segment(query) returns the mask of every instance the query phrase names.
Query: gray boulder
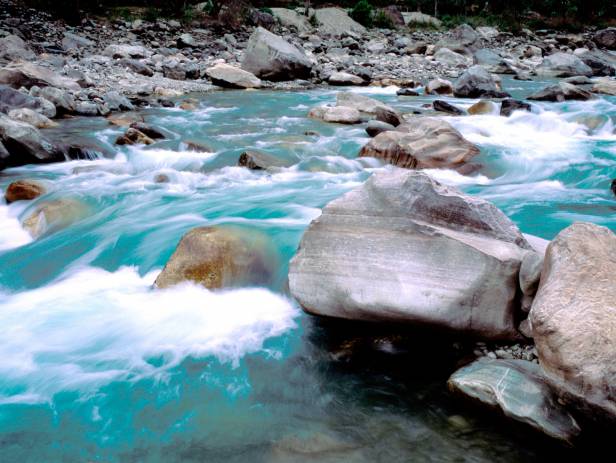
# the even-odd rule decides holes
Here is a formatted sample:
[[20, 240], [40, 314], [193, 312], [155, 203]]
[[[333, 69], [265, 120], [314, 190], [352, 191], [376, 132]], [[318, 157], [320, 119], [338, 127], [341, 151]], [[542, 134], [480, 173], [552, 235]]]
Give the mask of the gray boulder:
[[55, 117], [55, 106], [52, 105], [53, 110], [51, 116], [49, 113], [49, 109], [43, 101], [39, 98], [33, 97], [25, 93], [23, 93], [5, 85], [0, 85], [0, 113], [9, 113], [11, 110], [24, 108], [34, 110], [51, 117]]
[[616, 50], [616, 28], [612, 27], [600, 30], [596, 32], [593, 36], [593, 40], [597, 45], [597, 46], [611, 50]]
[[312, 28], [307, 17], [301, 14], [294, 10], [285, 8], [271, 8], [272, 13], [274, 17], [278, 20], [281, 25], [290, 28], [295, 28], [299, 32], [309, 32]]
[[548, 436], [570, 443], [580, 432], [580, 428], [575, 420], [558, 401], [558, 397], [554, 394], [546, 383], [540, 367], [536, 364], [523, 360], [494, 360], [487, 358], [482, 358], [455, 372], [448, 381], [449, 388], [454, 392], [459, 393], [486, 406], [500, 410], [504, 415], [512, 419], [529, 425]]
[[395, 130], [394, 126], [385, 122], [380, 121], [376, 120], [372, 120], [368, 122], [366, 128], [366, 132], [370, 137], [374, 137], [386, 131]]
[[21, 60], [32, 60], [36, 58], [36, 54], [32, 50], [21, 38], [15, 35], [7, 35], [7, 36], [0, 38], [0, 60], [8, 61]]
[[614, 280], [616, 273], [616, 234], [604, 227], [587, 223], [575, 223], [559, 233], [547, 248], [539, 288], [531, 308], [530, 319], [540, 362], [551, 384], [560, 391], [566, 401], [574, 402], [598, 417], [603, 414], [616, 419], [616, 304], [616, 287]]
[[560, 102], [570, 100], [586, 101], [595, 97], [589, 92], [574, 85], [563, 82], [559, 82], [558, 84], [549, 86], [529, 96], [527, 99], [539, 101]]
[[493, 77], [486, 69], [479, 65], [474, 65], [466, 70], [455, 82], [453, 88], [454, 95], [457, 97], [474, 98], [483, 97], [492, 97], [498, 98], [510, 96], [507, 93], [500, 91]]
[[209, 68], [205, 70], [206, 74], [215, 85], [228, 88], [260, 88], [262, 84], [261, 80], [251, 73], [242, 69], [227, 64], [221, 63]]
[[531, 112], [531, 105], [522, 101], [508, 98], [501, 101], [500, 115], [502, 116], [509, 117], [515, 111], [524, 111]]
[[259, 26], [250, 37], [240, 67], [260, 78], [273, 81], [300, 79], [308, 78], [313, 64], [302, 50], [291, 44], [279, 36], [272, 33]]
[[593, 70], [575, 55], [568, 53], [559, 52], [545, 57], [539, 66], [535, 70], [538, 75], [564, 77], [584, 75], [585, 76], [593, 76]]
[[23, 122], [31, 125], [37, 128], [49, 128], [58, 125], [42, 114], [32, 109], [26, 108], [16, 108], [18, 109], [13, 109], [8, 112], [8, 116], [12, 119], [16, 121]]
[[360, 113], [356, 108], [345, 106], [318, 106], [311, 109], [308, 114], [309, 118], [321, 120], [325, 122], [345, 124], [357, 124], [362, 122], [362, 118]]
[[335, 72], [330, 75], [327, 82], [331, 85], [347, 86], [354, 85], [364, 85], [366, 82], [361, 77], [345, 72]]
[[136, 73], [144, 76], [149, 77], [153, 76], [154, 74], [153, 70], [146, 64], [139, 60], [128, 58], [124, 58], [120, 60], [119, 64], [124, 67]]
[[137, 45], [116, 44], [112, 44], [105, 48], [103, 55], [118, 59], [125, 58], [129, 58], [140, 59], [144, 58], [148, 56], [148, 52], [143, 46]]
[[466, 163], [479, 153], [479, 149], [474, 145], [466, 140], [461, 134], [446, 121], [436, 118], [419, 118], [410, 122], [402, 124], [394, 130], [381, 133], [367, 143], [361, 150], [359, 154], [360, 157], [374, 157], [399, 167], [414, 169], [431, 168], [463, 169]]
[[34, 163], [44, 163], [60, 161], [64, 160], [64, 157], [55, 146], [42, 136], [39, 130], [31, 125], [21, 122], [15, 121], [0, 113], [0, 142], [5, 148], [0, 155], [0, 169], [7, 167], [17, 166]]
[[605, 94], [609, 95], [616, 96], [616, 80], [612, 79], [604, 78], [600, 78], [602, 79], [597, 79], [591, 89], [593, 93]]
[[494, 50], [487, 48], [482, 48], [473, 52], [473, 62], [484, 67], [488, 72], [498, 74], [514, 74], [515, 72], [514, 68], [510, 65]]
[[350, 92], [341, 92], [336, 95], [336, 106], [350, 107], [358, 110], [361, 114], [372, 116], [376, 116], [380, 108], [390, 112], [397, 112], [392, 107], [378, 100], [362, 95]]
[[467, 24], [463, 24], [448, 32], [437, 44], [438, 47], [445, 47], [457, 52], [463, 53], [467, 53], [478, 48], [480, 44], [480, 37], [474, 29]]
[[76, 108], [76, 103], [74, 97], [68, 92], [58, 88], [52, 87], [45, 87], [41, 89], [33, 88], [31, 92], [32, 96], [40, 97], [54, 104], [58, 115], [71, 114], [75, 112]]
[[521, 260], [530, 247], [517, 228], [500, 210], [487, 201], [467, 196], [457, 190], [438, 183], [423, 172], [393, 169], [374, 175], [361, 186], [327, 205], [320, 216], [310, 224], [290, 265], [289, 284], [291, 293], [307, 312], [318, 315], [356, 320], [420, 324], [453, 330], [492, 339], [517, 337], [514, 316], [517, 306], [518, 276]]
[[63, 198], [37, 204], [34, 209], [24, 220], [22, 224], [25, 229], [35, 238], [50, 234], [66, 228], [84, 218], [90, 213], [90, 209], [84, 202], [71, 198]]
[[432, 80], [428, 82], [425, 89], [425, 93], [431, 95], [453, 95], [453, 85], [450, 81], [445, 79], [438, 78]]
[[68, 32], [65, 32], [62, 41], [61, 40], [62, 47], [65, 51], [69, 51], [82, 48], [86, 48], [94, 45], [94, 42], [86, 38], [79, 35]]
[[459, 53], [453, 51], [448, 48], [442, 47], [435, 53], [434, 58], [437, 61], [442, 64], [450, 66], [466, 66], [469, 62], [468, 58]]
[[433, 103], [433, 108], [435, 111], [442, 112], [454, 115], [464, 115], [465, 111], [456, 106], [453, 105], [443, 100], [435, 100]]
[[103, 99], [105, 103], [111, 111], [130, 111], [134, 110], [134, 105], [127, 98], [116, 91], [110, 91], [103, 95]]
[[333, 7], [331, 8], [323, 8], [315, 10], [314, 15], [317, 25], [317, 29], [321, 34], [334, 36], [349, 35], [363, 35], [366, 31], [365, 27], [350, 18], [346, 11], [340, 8]]
[[23, 87], [29, 89], [33, 86], [43, 87], [50, 86], [66, 90], [77, 91], [82, 87], [74, 80], [60, 75], [51, 69], [30, 63], [25, 62], [23, 63], [17, 63], [0, 69], [0, 84], [4, 84], [17, 89]]
[[272, 168], [276, 168], [289, 167], [293, 163], [266, 152], [252, 150], [248, 150], [241, 154], [238, 160], [238, 166], [245, 167], [252, 170], [264, 170]]

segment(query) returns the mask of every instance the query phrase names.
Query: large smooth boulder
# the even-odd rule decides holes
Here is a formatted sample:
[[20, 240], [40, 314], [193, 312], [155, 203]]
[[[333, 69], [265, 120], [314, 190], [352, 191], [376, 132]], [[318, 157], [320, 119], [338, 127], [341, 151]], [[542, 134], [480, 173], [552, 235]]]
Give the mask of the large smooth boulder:
[[392, 169], [374, 175], [358, 188], [331, 202], [323, 209], [322, 215], [310, 224], [290, 265], [289, 284], [291, 293], [307, 312], [318, 315], [356, 320], [418, 324], [447, 329], [492, 339], [517, 337], [514, 317], [517, 307], [518, 276], [521, 260], [530, 247], [517, 228], [500, 210], [485, 200], [468, 196], [455, 189], [444, 186], [422, 172], [400, 169]]
[[616, 53], [609, 51], [605, 51], [597, 49], [590, 50], [580, 49], [574, 52], [575, 55], [588, 66], [591, 68], [594, 76], [612, 76], [616, 75]]
[[285, 8], [271, 8], [272, 14], [278, 21], [282, 26], [295, 28], [299, 32], [306, 32], [312, 29], [307, 17], [301, 14], [294, 10]]
[[482, 48], [473, 52], [473, 63], [483, 66], [488, 72], [498, 74], [514, 74], [515, 72], [514, 68], [505, 61], [505, 59], [500, 56], [496, 50], [486, 48]]
[[166, 288], [187, 281], [191, 281], [212, 289], [250, 285], [266, 285], [270, 283], [276, 267], [276, 262], [272, 255], [271, 244], [266, 236], [256, 231], [249, 232], [238, 228], [222, 226], [206, 227], [193, 228], [183, 236], [164, 268], [155, 281], [155, 285], [160, 288]]
[[331, 85], [347, 86], [354, 85], [364, 85], [366, 82], [361, 77], [345, 72], [335, 72], [330, 75], [327, 82]]
[[584, 75], [585, 76], [592, 76], [593, 72], [591, 68], [574, 55], [569, 53], [559, 52], [545, 57], [541, 63], [536, 69], [537, 74], [547, 76], [553, 76], [564, 77]]
[[35, 239], [63, 229], [84, 218], [89, 214], [90, 209], [86, 204], [79, 200], [71, 198], [64, 198], [62, 199], [52, 200], [37, 204], [35, 208], [22, 223], [23, 226]]
[[0, 84], [4, 84], [16, 88], [24, 87], [30, 89], [32, 86], [45, 87], [49, 86], [67, 90], [77, 91], [81, 89], [78, 83], [74, 80], [60, 75], [51, 69], [31, 63], [25, 62], [8, 65], [0, 70]]
[[313, 64], [304, 52], [281, 37], [272, 33], [259, 26], [249, 38], [241, 65], [242, 69], [249, 72], [262, 79], [274, 81], [279, 81], [308, 78]]
[[487, 358], [482, 358], [455, 372], [448, 381], [449, 388], [454, 392], [459, 393], [486, 406], [500, 410], [507, 417], [527, 424], [551, 437], [570, 443], [581, 432], [577, 422], [559, 402], [557, 397], [546, 383], [540, 367], [536, 364], [525, 360], [494, 360]]
[[502, 100], [501, 104], [500, 113], [501, 116], [509, 117], [513, 112], [518, 111], [524, 111], [531, 112], [531, 105], [522, 101], [510, 98]]
[[549, 86], [531, 95], [527, 99], [529, 100], [559, 102], [570, 100], [574, 100], [585, 101], [594, 98], [592, 94], [586, 90], [585, 90], [574, 85], [563, 82], [559, 82], [558, 84]]
[[469, 62], [468, 58], [461, 54], [453, 51], [447, 48], [441, 48], [435, 53], [434, 58], [437, 61], [442, 64], [450, 66], [466, 66]]
[[564, 394], [565, 401], [569, 399], [591, 410], [591, 414], [602, 412], [616, 420], [616, 235], [607, 228], [589, 223], [576, 223], [561, 231], [551, 242], [546, 251], [540, 284], [531, 308], [530, 319], [540, 363], [552, 385]]
[[616, 50], [616, 28], [612, 27], [600, 30], [596, 32], [593, 36], [593, 40], [597, 45], [597, 46], [611, 50]]
[[207, 75], [214, 84], [222, 87], [231, 88], [260, 88], [262, 84], [261, 80], [253, 74], [245, 70], [223, 63], [221, 63], [209, 68], [205, 71]]
[[21, 60], [32, 60], [36, 58], [36, 54], [32, 50], [19, 36], [13, 35], [7, 35], [7, 36], [0, 38], [0, 60], [8, 61]]
[[76, 102], [72, 94], [67, 91], [53, 87], [45, 87], [41, 89], [32, 89], [31, 94], [37, 97], [39, 97], [51, 102], [55, 106], [57, 114], [60, 115], [71, 114], [75, 112], [76, 108]]
[[31, 200], [36, 198], [45, 193], [46, 191], [45, 187], [40, 182], [31, 180], [18, 180], [9, 184], [5, 192], [5, 199], [8, 204], [21, 200]]
[[504, 92], [500, 91], [492, 75], [483, 67], [479, 65], [474, 65], [467, 69], [455, 82], [453, 88], [454, 95], [457, 97], [474, 98], [483, 97], [494, 97], [499, 98], [509, 96]]
[[278, 168], [289, 167], [293, 163], [290, 161], [266, 152], [253, 150], [247, 150], [241, 154], [238, 160], [238, 166], [247, 168], [253, 170], [264, 170], [272, 168]]
[[325, 122], [345, 124], [357, 124], [362, 122], [361, 113], [356, 109], [352, 107], [342, 106], [318, 106], [311, 109], [308, 114], [309, 118], [321, 120]]
[[384, 109], [393, 112], [397, 112], [392, 107], [380, 101], [360, 94], [349, 92], [341, 92], [336, 95], [336, 106], [349, 107], [357, 109], [360, 113], [371, 116], [376, 116], [379, 109]]
[[33, 163], [42, 163], [55, 162], [64, 160], [64, 155], [50, 142], [44, 138], [40, 131], [31, 125], [21, 122], [15, 121], [0, 113], [0, 143], [4, 146], [5, 150], [0, 154], [0, 168], [18, 166]]
[[28, 108], [21, 108], [17, 109], [13, 109], [8, 112], [8, 116], [12, 119], [16, 121], [23, 122], [31, 125], [37, 128], [48, 128], [57, 126], [57, 124], [49, 119], [44, 115], [38, 112]]
[[468, 141], [454, 128], [446, 121], [436, 118], [418, 118], [410, 122], [402, 124], [394, 130], [381, 133], [367, 143], [361, 150], [359, 154], [360, 157], [368, 156], [378, 158], [396, 166], [413, 169], [432, 168], [448, 168], [452, 169], [461, 168], [475, 156], [480, 153], [478, 147]]
[[364, 34], [366, 31], [365, 27], [355, 21], [341, 8], [331, 7], [333, 8], [323, 8], [315, 10], [314, 15], [318, 30], [321, 34], [334, 36]]

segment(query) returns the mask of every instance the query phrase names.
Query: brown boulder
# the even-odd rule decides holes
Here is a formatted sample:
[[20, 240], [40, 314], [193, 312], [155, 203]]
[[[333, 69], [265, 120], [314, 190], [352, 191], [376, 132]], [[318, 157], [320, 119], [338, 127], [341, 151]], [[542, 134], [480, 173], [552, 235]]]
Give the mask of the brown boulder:
[[9, 184], [5, 192], [5, 197], [7, 204], [20, 200], [32, 200], [45, 193], [46, 191], [43, 185], [38, 182], [29, 180], [19, 180]]

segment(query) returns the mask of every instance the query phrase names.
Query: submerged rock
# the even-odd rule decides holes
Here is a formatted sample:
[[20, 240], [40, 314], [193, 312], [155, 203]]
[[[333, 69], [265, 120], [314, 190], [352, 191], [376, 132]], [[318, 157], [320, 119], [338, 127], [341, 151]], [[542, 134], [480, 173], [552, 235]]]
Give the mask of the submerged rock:
[[20, 180], [10, 183], [4, 194], [7, 204], [21, 200], [31, 200], [36, 198], [45, 193], [46, 191], [45, 187], [39, 182], [31, 180]]
[[616, 80], [612, 79], [602, 78], [596, 81], [591, 90], [594, 93], [605, 94], [613, 96], [616, 96]]
[[359, 156], [364, 157], [368, 156], [378, 158], [396, 166], [413, 169], [430, 168], [460, 168], [479, 153], [479, 148], [469, 142], [454, 128], [447, 122], [441, 119], [433, 118], [419, 118], [410, 122], [402, 124], [393, 131], [384, 132], [376, 136], [361, 149]]
[[37, 205], [35, 209], [23, 222], [24, 228], [35, 238], [63, 229], [80, 220], [87, 216], [89, 212], [89, 208], [82, 202], [77, 199], [61, 199], [44, 202]]
[[356, 320], [398, 322], [427, 325], [469, 333], [486, 338], [514, 338], [518, 336], [514, 316], [517, 309], [518, 274], [523, 256], [530, 251], [530, 246], [513, 223], [496, 207], [484, 200], [467, 196], [455, 189], [441, 185], [423, 172], [394, 169], [373, 176], [360, 187], [329, 203], [323, 210], [322, 215], [310, 224], [290, 265], [289, 284], [291, 293], [305, 310], [312, 314]]
[[166, 137], [163, 132], [159, 129], [153, 126], [141, 121], [135, 121], [130, 124], [130, 128], [135, 129], [144, 134], [148, 137], [154, 140], [165, 139]]
[[238, 166], [245, 167], [254, 170], [262, 170], [274, 167], [287, 167], [293, 164], [292, 163], [271, 154], [260, 151], [250, 150], [242, 153], [238, 160]]
[[500, 115], [503, 116], [508, 117], [515, 111], [526, 111], [531, 112], [531, 105], [522, 101], [517, 100], [509, 98], [501, 101]]
[[364, 85], [365, 83], [364, 79], [355, 75], [345, 72], [334, 72], [328, 79], [328, 83], [331, 85], [338, 85], [342, 86], [355, 85]]
[[474, 115], [480, 115], [493, 114], [498, 111], [497, 106], [494, 102], [486, 100], [482, 100], [472, 105], [468, 110], [467, 110], [469, 114]]
[[118, 145], [130, 145], [139, 144], [150, 145], [154, 143], [154, 140], [139, 130], [131, 127], [125, 132], [125, 134], [118, 137], [115, 142]]
[[604, 414], [616, 419], [616, 306], [616, 234], [604, 227], [587, 223], [575, 223], [558, 234], [548, 247], [545, 257], [540, 284], [531, 309], [530, 319], [540, 361], [548, 379], [565, 397], [589, 409], [592, 415]]
[[575, 420], [562, 406], [545, 381], [541, 369], [537, 364], [523, 360], [494, 360], [487, 358], [482, 358], [455, 372], [448, 381], [449, 388], [483, 404], [500, 410], [507, 417], [527, 424], [549, 436], [570, 443], [580, 432], [580, 428]]
[[228, 88], [260, 88], [262, 84], [261, 80], [250, 72], [244, 70], [224, 63], [221, 63], [205, 70], [206, 74], [215, 85]]
[[241, 65], [242, 69], [251, 73], [260, 78], [273, 81], [279, 81], [308, 78], [312, 67], [312, 63], [303, 51], [288, 42], [281, 37], [272, 33], [259, 26], [249, 38]]
[[256, 231], [251, 232], [233, 227], [216, 226], [214, 227], [199, 227], [191, 230], [183, 236], [174, 252], [155, 281], [155, 285], [160, 288], [166, 288], [187, 281], [191, 281], [212, 289], [250, 285], [266, 285], [271, 282], [276, 266], [275, 258], [272, 257], [271, 244], [267, 237]]

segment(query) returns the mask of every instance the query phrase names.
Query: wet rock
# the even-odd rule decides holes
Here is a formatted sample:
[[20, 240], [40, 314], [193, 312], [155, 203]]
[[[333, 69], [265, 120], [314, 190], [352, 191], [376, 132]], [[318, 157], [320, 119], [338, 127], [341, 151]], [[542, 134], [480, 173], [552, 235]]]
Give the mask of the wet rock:
[[78, 200], [65, 198], [56, 200], [48, 201], [36, 205], [34, 210], [23, 222], [23, 226], [35, 239], [63, 229], [86, 217], [89, 212], [89, 208], [82, 202]]
[[537, 74], [542, 75], [562, 77], [575, 76], [581, 75], [586, 76], [592, 76], [593, 72], [591, 68], [583, 62], [576, 56], [568, 53], [567, 53], [559, 52], [545, 57], [540, 65], [536, 69]]
[[611, 183], [611, 184], [610, 188], [612, 192], [616, 197], [616, 179], [613, 179]]
[[49, 86], [64, 90], [77, 91], [81, 88], [78, 83], [74, 80], [60, 75], [48, 68], [30, 63], [25, 62], [13, 64], [0, 69], [0, 84], [4, 84], [17, 89], [23, 87], [29, 89], [34, 86], [43, 87]]
[[401, 88], [395, 93], [399, 96], [419, 96], [419, 93], [415, 90], [411, 88]]
[[155, 175], [154, 180], [155, 183], [169, 183], [170, 181], [170, 179], [168, 175], [166, 174], [160, 173]]
[[559, 84], [549, 86], [528, 97], [529, 100], [559, 102], [570, 100], [577, 100], [584, 101], [592, 99], [593, 95], [589, 92], [573, 85], [562, 82], [557, 83]]
[[250, 37], [242, 61], [241, 68], [263, 79], [277, 81], [309, 78], [312, 63], [303, 51], [280, 37], [258, 26]]
[[90, 117], [94, 117], [100, 115], [99, 107], [96, 103], [90, 102], [77, 102], [75, 109], [75, 114], [82, 116]]
[[62, 161], [64, 157], [53, 144], [43, 137], [39, 130], [29, 124], [12, 120], [7, 116], [0, 114], [0, 142], [4, 147], [3, 153], [0, 153], [0, 168], [24, 165], [34, 163], [44, 163]]
[[464, 115], [465, 111], [443, 100], [435, 100], [433, 103], [433, 108], [435, 111], [442, 112], [454, 115]]
[[260, 88], [262, 84], [261, 80], [251, 73], [242, 69], [227, 64], [221, 63], [207, 69], [206, 74], [215, 85], [228, 88]]
[[612, 419], [616, 418], [616, 390], [613, 385], [616, 372], [616, 291], [613, 278], [616, 273], [616, 234], [604, 227], [587, 223], [576, 223], [561, 231], [551, 242], [546, 252], [540, 284], [531, 309], [530, 320], [540, 362], [551, 385], [559, 391], [565, 401], [574, 403], [596, 418], [603, 415]]
[[31, 60], [35, 59], [36, 55], [27, 43], [21, 38], [15, 35], [9, 35], [0, 38], [0, 61]]
[[352, 107], [342, 106], [318, 106], [313, 108], [309, 111], [308, 116], [310, 118], [322, 120], [326, 122], [346, 124], [357, 124], [362, 122], [362, 118], [360, 112], [356, 109]]
[[338, 85], [342, 86], [355, 85], [364, 85], [365, 81], [362, 78], [349, 73], [343, 72], [334, 72], [328, 79], [328, 83], [331, 85]]
[[616, 80], [612, 79], [608, 79], [598, 79], [591, 89], [593, 93], [605, 94], [607, 95], [616, 96]]
[[290, 263], [289, 284], [291, 293], [307, 312], [318, 315], [357, 320], [422, 324], [464, 332], [487, 338], [514, 338], [518, 336], [514, 316], [516, 309], [517, 277], [522, 258], [530, 247], [514, 224], [492, 204], [481, 199], [467, 196], [455, 189], [446, 187], [419, 171], [394, 169], [389, 171], [375, 174], [361, 186], [327, 205], [320, 216], [311, 223], [303, 237], [298, 251]]
[[394, 131], [390, 131], [379, 134], [361, 149], [359, 156], [368, 156], [378, 158], [397, 166], [411, 169], [434, 168], [460, 168], [478, 154], [479, 150], [476, 146], [464, 139], [462, 135], [445, 120], [434, 118], [420, 118], [408, 123], [403, 124]]
[[551, 437], [570, 443], [581, 431], [576, 421], [559, 402], [546, 383], [540, 367], [534, 363], [522, 360], [494, 360], [487, 358], [482, 358], [455, 372], [447, 382], [450, 389], [484, 405], [500, 410], [507, 417], [526, 424]]
[[39, 182], [31, 180], [19, 180], [9, 184], [5, 192], [5, 199], [8, 204], [21, 200], [32, 200], [40, 196], [46, 192], [45, 187]]
[[31, 109], [25, 108], [19, 109], [14, 109], [8, 112], [8, 116], [13, 120], [29, 124], [37, 128], [48, 128], [53, 127], [58, 125], [42, 114]]
[[450, 81], [443, 79], [438, 78], [430, 81], [427, 85], [425, 90], [426, 94], [433, 95], [453, 95], [453, 85]]
[[260, 151], [250, 150], [242, 153], [238, 160], [238, 166], [246, 167], [252, 170], [264, 170], [270, 168], [274, 168], [289, 167], [293, 163], [271, 154]]
[[361, 113], [367, 115], [376, 116], [379, 109], [382, 109], [394, 113], [398, 113], [392, 107], [378, 100], [358, 94], [350, 92], [341, 92], [336, 95], [336, 105], [338, 106], [355, 108]]
[[141, 131], [134, 128], [129, 128], [124, 135], [120, 136], [116, 139], [115, 144], [120, 145], [132, 145], [139, 144], [150, 145], [154, 143], [154, 140], [146, 135]]
[[137, 121], [130, 124], [130, 128], [136, 129], [137, 130], [144, 134], [148, 137], [154, 140], [164, 139], [167, 138], [161, 130], [153, 126], [141, 121]]
[[375, 117], [377, 121], [383, 122], [391, 125], [396, 127], [402, 124], [404, 120], [401, 114], [395, 110], [388, 107], [382, 106], [377, 106], [375, 113]]
[[468, 108], [467, 112], [472, 115], [482, 115], [498, 113], [498, 107], [494, 102], [486, 100], [481, 100]]
[[377, 120], [372, 120], [368, 122], [366, 129], [367, 134], [371, 137], [375, 137], [381, 133], [391, 130], [395, 130], [395, 127], [393, 125]]
[[474, 98], [483, 97], [495, 97], [497, 98], [509, 96], [508, 94], [500, 91], [492, 75], [484, 68], [478, 65], [474, 65], [466, 70], [454, 83], [453, 92], [456, 97]]
[[596, 32], [593, 36], [593, 40], [599, 47], [608, 49], [609, 50], [616, 50], [616, 28], [612, 27], [600, 30]]
[[318, 31], [323, 35], [337, 36], [348, 35], [362, 35], [366, 32], [366, 28], [349, 17], [345, 10], [333, 7], [331, 8], [327, 8], [315, 9], [314, 16]]
[[574, 54], [588, 66], [591, 68], [594, 76], [612, 76], [616, 75], [616, 58], [612, 52], [608, 52], [596, 49], [592, 50], [587, 50], [583, 49], [579, 54], [577, 49]]
[[515, 111], [526, 111], [531, 112], [531, 105], [522, 101], [517, 100], [513, 99], [504, 99], [501, 103], [500, 115], [503, 116], [508, 117]]
[[567, 83], [574, 85], [585, 85], [592, 84], [593, 82], [589, 77], [585, 76], [574, 76], [566, 78], [561, 81]]
[[209, 289], [254, 285], [267, 285], [271, 280], [277, 263], [271, 258], [271, 243], [267, 237], [255, 231], [250, 232], [237, 228], [218, 226], [214, 227], [199, 227], [191, 230], [183, 236], [174, 252], [155, 281], [155, 285], [160, 288], [166, 288], [189, 280], [202, 285]]

